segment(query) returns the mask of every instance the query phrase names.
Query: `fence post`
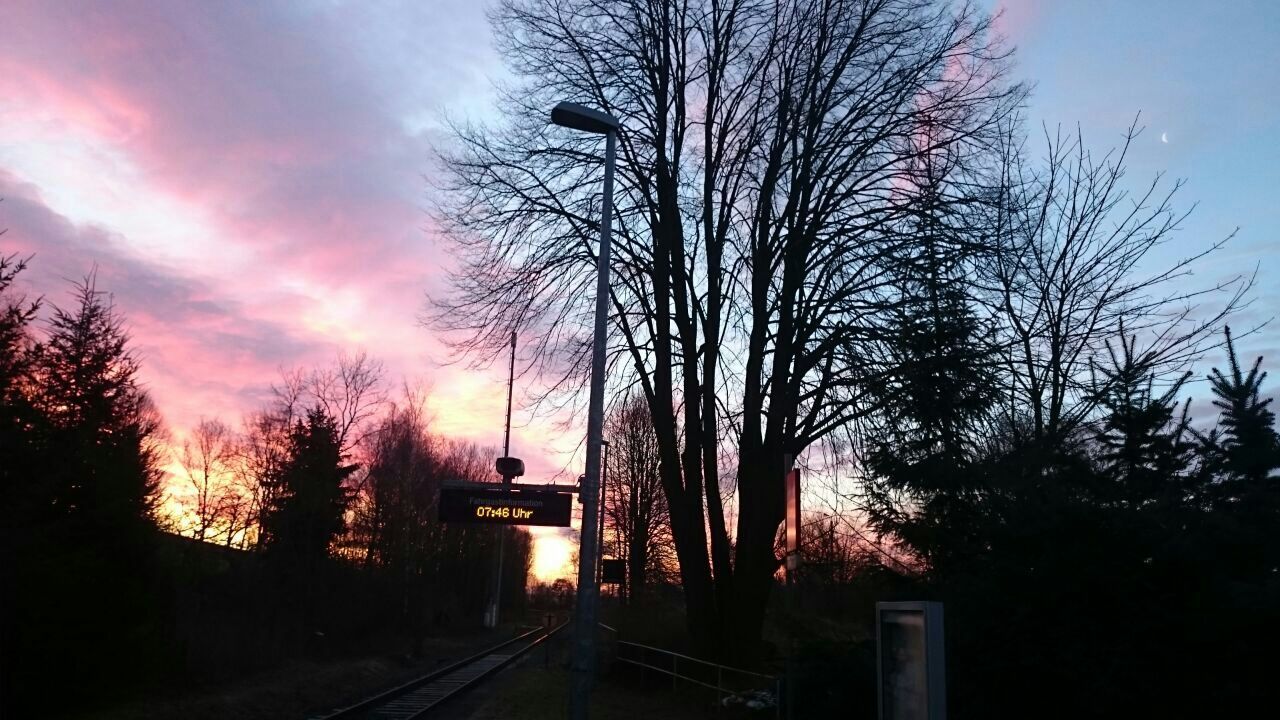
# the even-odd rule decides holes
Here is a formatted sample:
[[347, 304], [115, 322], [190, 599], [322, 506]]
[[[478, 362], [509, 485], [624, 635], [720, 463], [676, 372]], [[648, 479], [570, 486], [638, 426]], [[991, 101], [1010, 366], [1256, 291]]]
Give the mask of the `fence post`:
[[[782, 688], [783, 682], [781, 676], [775, 678], [775, 720], [781, 720], [782, 712]], [[788, 692], [790, 692], [790, 688], [788, 686]]]
[[717, 681], [716, 685], [717, 693], [717, 715], [720, 715], [722, 704], [721, 694], [722, 678], [722, 673], [723, 667], [717, 664]]

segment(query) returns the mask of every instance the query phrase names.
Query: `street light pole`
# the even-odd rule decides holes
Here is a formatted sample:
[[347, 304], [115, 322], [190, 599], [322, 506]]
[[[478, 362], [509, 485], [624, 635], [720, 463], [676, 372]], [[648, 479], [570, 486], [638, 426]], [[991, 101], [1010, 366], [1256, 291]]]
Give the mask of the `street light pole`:
[[572, 657], [569, 720], [586, 720], [593, 672], [599, 589], [595, 577], [598, 538], [595, 532], [598, 515], [603, 429], [607, 318], [608, 314], [612, 210], [612, 201], [618, 121], [611, 115], [572, 103], [561, 102], [551, 111], [552, 122], [558, 125], [606, 136], [605, 170], [597, 270], [597, 283], [586, 452], [586, 473], [580, 496], [583, 500], [583, 515], [580, 536], [580, 554]]

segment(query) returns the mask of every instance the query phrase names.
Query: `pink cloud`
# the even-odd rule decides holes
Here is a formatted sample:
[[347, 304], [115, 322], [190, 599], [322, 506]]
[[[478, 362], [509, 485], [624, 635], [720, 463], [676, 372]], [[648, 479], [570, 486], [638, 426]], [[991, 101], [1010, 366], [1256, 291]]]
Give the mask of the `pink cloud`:
[[[173, 424], [189, 425], [198, 414], [243, 412], [259, 401], [280, 366], [323, 364], [342, 346], [359, 344], [386, 360], [393, 376], [445, 378], [461, 370], [434, 368], [428, 359], [441, 356], [439, 344], [416, 324], [425, 289], [438, 279], [442, 261], [431, 244], [420, 207], [430, 160], [428, 137], [408, 129], [406, 118], [430, 112], [480, 86], [489, 51], [481, 9], [463, 2], [373, 10], [361, 4], [305, 7], [186, 3], [120, 3], [108, 8], [17, 1], [6, 6], [5, 26], [22, 29], [0, 45], [0, 174], [0, 221], [11, 230], [4, 247], [38, 254], [29, 278], [36, 290], [58, 299], [68, 277], [79, 277], [97, 262], [100, 286], [114, 292], [146, 357], [147, 379]], [[36, 144], [57, 152], [72, 145], [91, 147], [103, 166], [55, 179], [40, 156], [18, 152]], [[83, 210], [50, 205], [48, 190], [79, 197], [119, 197], [118, 207], [86, 222]], [[442, 422], [489, 439], [484, 424], [452, 410]], [[170, 219], [185, 232], [122, 232], [122, 223], [162, 229]], [[176, 207], [197, 209], [199, 218], [173, 216]], [[502, 386], [472, 388], [492, 395], [499, 406]]]
[[999, 0], [993, 9], [994, 20], [993, 29], [1011, 45], [1017, 46], [1028, 42], [1038, 26], [1044, 12], [1041, 0]]
[[[214, 212], [221, 243], [249, 248], [262, 265], [295, 270], [337, 284], [349, 283], [353, 274], [404, 274], [405, 264], [424, 275], [434, 266], [425, 253], [404, 254], [410, 237], [421, 244], [421, 174], [430, 159], [426, 140], [403, 132], [402, 114], [423, 110], [417, 102], [443, 104], [448, 94], [430, 98], [389, 85], [376, 70], [389, 61], [374, 53], [386, 27], [348, 24], [351, 8], [306, 12], [277, 7], [213, 4], [123, 4], [106, 11], [61, 8], [52, 3], [17, 3], [7, 20], [25, 30], [22, 41], [1, 49], [5, 71], [2, 88], [18, 112], [53, 117], [72, 134], [112, 146], [132, 162], [155, 191]], [[433, 57], [468, 56], [457, 39], [430, 53]], [[423, 22], [423, 42], [432, 40], [432, 28], [440, 24]]]
[[35, 256], [22, 280], [32, 295], [42, 294], [50, 304], [64, 304], [70, 284], [96, 268], [98, 288], [108, 292], [124, 315], [144, 363], [144, 377], [168, 415], [183, 426], [195, 417], [218, 410], [230, 415], [242, 410], [247, 388], [264, 388], [279, 366], [322, 357], [327, 348], [315, 339], [302, 336], [291, 327], [257, 316], [252, 310], [218, 292], [204, 280], [157, 265], [131, 251], [123, 239], [102, 228], [76, 226], [46, 206], [35, 188], [0, 171], [0, 191], [5, 199], [0, 208], [3, 225], [8, 228], [4, 251]]

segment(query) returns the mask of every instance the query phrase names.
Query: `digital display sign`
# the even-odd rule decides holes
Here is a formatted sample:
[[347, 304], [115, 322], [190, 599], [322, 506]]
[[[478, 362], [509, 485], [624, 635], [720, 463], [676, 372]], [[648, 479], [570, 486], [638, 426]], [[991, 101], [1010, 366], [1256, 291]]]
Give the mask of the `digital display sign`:
[[460, 488], [441, 488], [439, 507], [439, 520], [443, 522], [462, 523], [553, 526], [566, 527], [570, 525], [571, 513], [570, 495], [556, 492], [517, 490]]

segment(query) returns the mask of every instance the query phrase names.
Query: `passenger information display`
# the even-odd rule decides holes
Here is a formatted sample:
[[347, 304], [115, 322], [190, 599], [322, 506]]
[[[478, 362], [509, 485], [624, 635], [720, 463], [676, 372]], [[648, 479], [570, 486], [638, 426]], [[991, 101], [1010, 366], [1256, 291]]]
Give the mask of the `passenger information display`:
[[439, 507], [439, 520], [443, 522], [493, 524], [556, 526], [565, 527], [570, 526], [571, 510], [571, 498], [569, 494], [542, 491], [460, 488], [441, 488]]

